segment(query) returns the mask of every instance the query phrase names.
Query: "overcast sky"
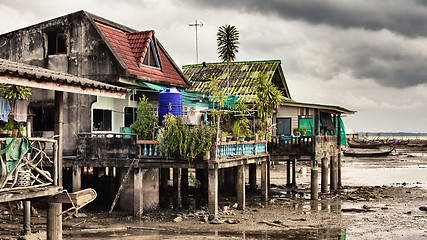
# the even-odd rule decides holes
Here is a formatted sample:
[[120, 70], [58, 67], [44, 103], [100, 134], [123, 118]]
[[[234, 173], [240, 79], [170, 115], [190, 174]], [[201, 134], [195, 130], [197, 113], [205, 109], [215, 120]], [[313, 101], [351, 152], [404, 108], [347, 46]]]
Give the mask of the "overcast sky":
[[240, 46], [236, 61], [267, 60], [277, 59], [282, 61], [282, 66], [292, 98], [297, 101], [341, 106], [358, 112], [343, 119], [347, 129], [359, 131], [427, 132], [427, 1], [417, 0], [321, 0], [183, 0], [98, 0], [94, 1], [86, 0], [61, 1], [45, 0], [32, 1], [0, 0], [0, 34], [4, 33], [77, 11], [83, 10], [138, 30], [155, 30], [156, 36], [179, 66], [196, 63], [195, 42], [195, 28], [187, 25], [197, 20], [205, 25], [198, 29], [199, 62], [220, 62], [216, 48], [216, 34], [218, 27], [226, 24], [235, 25], [240, 32]]

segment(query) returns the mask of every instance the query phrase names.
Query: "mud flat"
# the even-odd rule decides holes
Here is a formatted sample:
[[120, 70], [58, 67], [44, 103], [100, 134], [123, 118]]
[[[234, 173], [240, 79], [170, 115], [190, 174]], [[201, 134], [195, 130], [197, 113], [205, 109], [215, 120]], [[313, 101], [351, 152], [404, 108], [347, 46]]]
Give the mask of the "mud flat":
[[[285, 189], [285, 165], [272, 166], [272, 189], [270, 201], [266, 203], [261, 202], [257, 193], [248, 191], [246, 210], [237, 210], [234, 197], [222, 197], [220, 203], [221, 211], [218, 219], [209, 219], [205, 209], [187, 209], [179, 211], [162, 210], [144, 214], [143, 219], [135, 219], [120, 211], [107, 218], [107, 211], [99, 210], [98, 205], [85, 209], [79, 217], [63, 221], [64, 239], [227, 239], [337, 239], [341, 234], [351, 239], [427, 239], [427, 159], [426, 152], [407, 147], [396, 152], [385, 158], [343, 158], [343, 187], [333, 194], [320, 195], [320, 201], [309, 200], [309, 169], [306, 164], [298, 163], [297, 189]], [[16, 211], [12, 220], [7, 205], [0, 205], [0, 239], [17, 239], [21, 227], [22, 213]], [[45, 230], [45, 213], [41, 212], [32, 218], [34, 238], [40, 237]]]

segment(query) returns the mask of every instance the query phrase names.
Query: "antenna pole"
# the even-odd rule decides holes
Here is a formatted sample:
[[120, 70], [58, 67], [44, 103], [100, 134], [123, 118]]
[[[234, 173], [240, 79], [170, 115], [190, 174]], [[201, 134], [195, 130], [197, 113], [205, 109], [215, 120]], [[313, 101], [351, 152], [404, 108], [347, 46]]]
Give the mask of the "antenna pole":
[[199, 24], [197, 21], [198, 20], [195, 20], [195, 24], [189, 24], [189, 26], [194, 26], [195, 28], [196, 36], [195, 34], [196, 38], [196, 62], [198, 65], [198, 32], [197, 28], [200, 27], [200, 29], [203, 25], [204, 24], [200, 22]]

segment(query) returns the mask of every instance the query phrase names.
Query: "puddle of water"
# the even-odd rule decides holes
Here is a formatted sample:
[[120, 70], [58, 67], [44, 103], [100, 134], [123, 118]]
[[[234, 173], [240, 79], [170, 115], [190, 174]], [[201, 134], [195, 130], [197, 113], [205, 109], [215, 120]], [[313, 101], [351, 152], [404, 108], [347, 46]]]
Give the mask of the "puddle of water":
[[128, 230], [125, 232], [90, 233], [73, 234], [72, 236], [63, 236], [67, 238], [69, 237], [81, 239], [94, 239], [95, 236], [98, 239], [119, 239], [123, 240], [150, 239], [291, 239], [295, 240], [316, 239], [339, 239], [340, 236], [345, 234], [345, 229], [333, 228], [322, 228], [318, 229], [293, 229], [278, 231], [236, 232], [222, 232], [218, 231], [208, 232], [173, 232], [151, 231], [142, 231]]

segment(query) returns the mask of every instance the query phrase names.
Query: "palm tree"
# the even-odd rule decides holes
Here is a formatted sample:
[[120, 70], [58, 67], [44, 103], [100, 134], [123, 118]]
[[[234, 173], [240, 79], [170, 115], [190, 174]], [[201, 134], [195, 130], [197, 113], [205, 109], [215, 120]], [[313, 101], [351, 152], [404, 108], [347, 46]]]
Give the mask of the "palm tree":
[[224, 26], [219, 27], [217, 34], [217, 44], [218, 48], [217, 48], [219, 56], [223, 61], [223, 62], [227, 62], [227, 91], [228, 93], [229, 79], [229, 66], [230, 62], [235, 60], [236, 56], [236, 54], [238, 51], [239, 37], [239, 33], [235, 26], [226, 25]]

